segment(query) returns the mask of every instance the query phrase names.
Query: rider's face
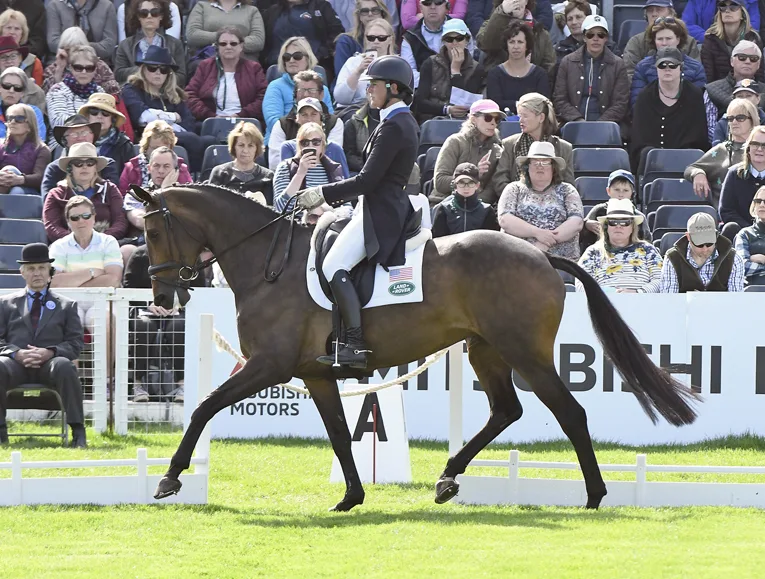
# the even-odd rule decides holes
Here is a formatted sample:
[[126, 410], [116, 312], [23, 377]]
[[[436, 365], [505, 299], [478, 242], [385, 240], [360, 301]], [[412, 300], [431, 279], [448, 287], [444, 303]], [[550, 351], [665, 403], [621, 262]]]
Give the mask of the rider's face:
[[[386, 82], [382, 80], [372, 80], [369, 85], [367, 91], [369, 101], [372, 108], [382, 109], [385, 105], [387, 98], [388, 89], [386, 86]], [[397, 91], [395, 87], [391, 87], [391, 92]]]

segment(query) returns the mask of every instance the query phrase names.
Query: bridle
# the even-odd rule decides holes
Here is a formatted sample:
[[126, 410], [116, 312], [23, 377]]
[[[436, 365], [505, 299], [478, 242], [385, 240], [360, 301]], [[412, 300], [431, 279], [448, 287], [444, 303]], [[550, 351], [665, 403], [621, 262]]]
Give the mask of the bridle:
[[[294, 228], [294, 216], [299, 210], [294, 203], [288, 202], [284, 209], [279, 216], [222, 250], [211, 258], [189, 265], [174, 257], [180, 253], [173, 229], [173, 221], [177, 222], [187, 235], [204, 246], [204, 241], [191, 234], [181, 219], [171, 213], [167, 206], [165, 198], [160, 193], [158, 197], [161, 208], [145, 213], [144, 219], [157, 215], [162, 215], [167, 236], [172, 261], [165, 262], [150, 266], [148, 270], [151, 280], [185, 290], [194, 290], [190, 286], [191, 282], [197, 279], [199, 273], [216, 262], [219, 257], [270, 226], [286, 217], [290, 217], [284, 253], [279, 267], [274, 271], [269, 271], [270, 263], [282, 228], [277, 228], [266, 256], [264, 275], [265, 282], [274, 283], [282, 273], [289, 258]], [[178, 269], [178, 279], [174, 281], [169, 281], [155, 275], [160, 272]]]

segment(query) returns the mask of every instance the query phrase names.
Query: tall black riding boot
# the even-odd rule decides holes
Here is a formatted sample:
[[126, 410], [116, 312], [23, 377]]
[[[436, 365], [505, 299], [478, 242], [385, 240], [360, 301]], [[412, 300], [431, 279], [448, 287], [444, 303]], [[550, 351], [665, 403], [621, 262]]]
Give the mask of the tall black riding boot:
[[320, 363], [334, 365], [336, 361], [341, 365], [362, 369], [367, 368], [367, 350], [363, 338], [361, 324], [361, 304], [348, 272], [340, 269], [329, 283], [346, 329], [346, 343], [341, 343], [337, 352], [337, 359], [330, 355], [317, 358]]

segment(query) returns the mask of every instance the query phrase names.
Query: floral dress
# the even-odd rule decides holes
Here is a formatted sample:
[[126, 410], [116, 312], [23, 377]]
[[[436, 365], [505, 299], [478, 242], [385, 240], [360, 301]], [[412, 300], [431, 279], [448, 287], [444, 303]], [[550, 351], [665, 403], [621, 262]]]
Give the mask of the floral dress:
[[[602, 244], [596, 244], [586, 249], [579, 263], [598, 283], [602, 287], [610, 287], [616, 289], [630, 289], [642, 293], [659, 293], [661, 282], [662, 258], [658, 250], [652, 244], [641, 242], [622, 248], [609, 248], [604, 251]], [[578, 292], [583, 290], [581, 283], [577, 280], [576, 284]]]
[[[583, 219], [583, 208], [581, 198], [576, 189], [570, 184], [565, 182], [547, 188], [544, 192], [540, 193], [534, 191], [520, 181], [510, 183], [506, 186], [498, 203], [498, 215], [510, 214], [522, 220], [531, 225], [547, 230], [554, 230], [569, 218], [576, 216]], [[573, 239], [555, 245], [548, 250], [550, 254], [575, 260], [580, 257], [579, 240], [578, 233]], [[530, 242], [537, 241], [533, 238], [525, 239]]]

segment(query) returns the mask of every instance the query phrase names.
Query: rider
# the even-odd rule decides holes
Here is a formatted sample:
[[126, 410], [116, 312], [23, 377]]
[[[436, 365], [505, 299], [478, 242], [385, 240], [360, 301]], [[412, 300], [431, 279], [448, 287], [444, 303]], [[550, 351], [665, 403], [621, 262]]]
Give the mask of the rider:
[[[348, 272], [366, 257], [386, 267], [405, 264], [405, 241], [403, 233], [405, 224], [413, 209], [405, 188], [417, 157], [419, 127], [407, 106], [413, 101], [414, 81], [412, 69], [404, 59], [394, 55], [387, 55], [377, 59], [368, 67], [365, 79], [370, 81], [367, 92], [371, 108], [380, 108], [380, 123], [370, 136], [362, 152], [364, 164], [360, 172], [352, 178], [331, 184], [308, 188], [298, 193], [297, 204], [310, 210], [326, 201], [334, 206], [359, 196], [360, 202], [350, 222], [339, 235], [323, 264], [323, 272], [329, 282], [346, 330], [346, 343], [338, 344], [337, 359], [339, 364], [359, 368], [367, 368], [367, 350], [362, 334], [360, 301]], [[335, 363], [335, 356], [320, 356], [318, 362], [331, 365]]]

